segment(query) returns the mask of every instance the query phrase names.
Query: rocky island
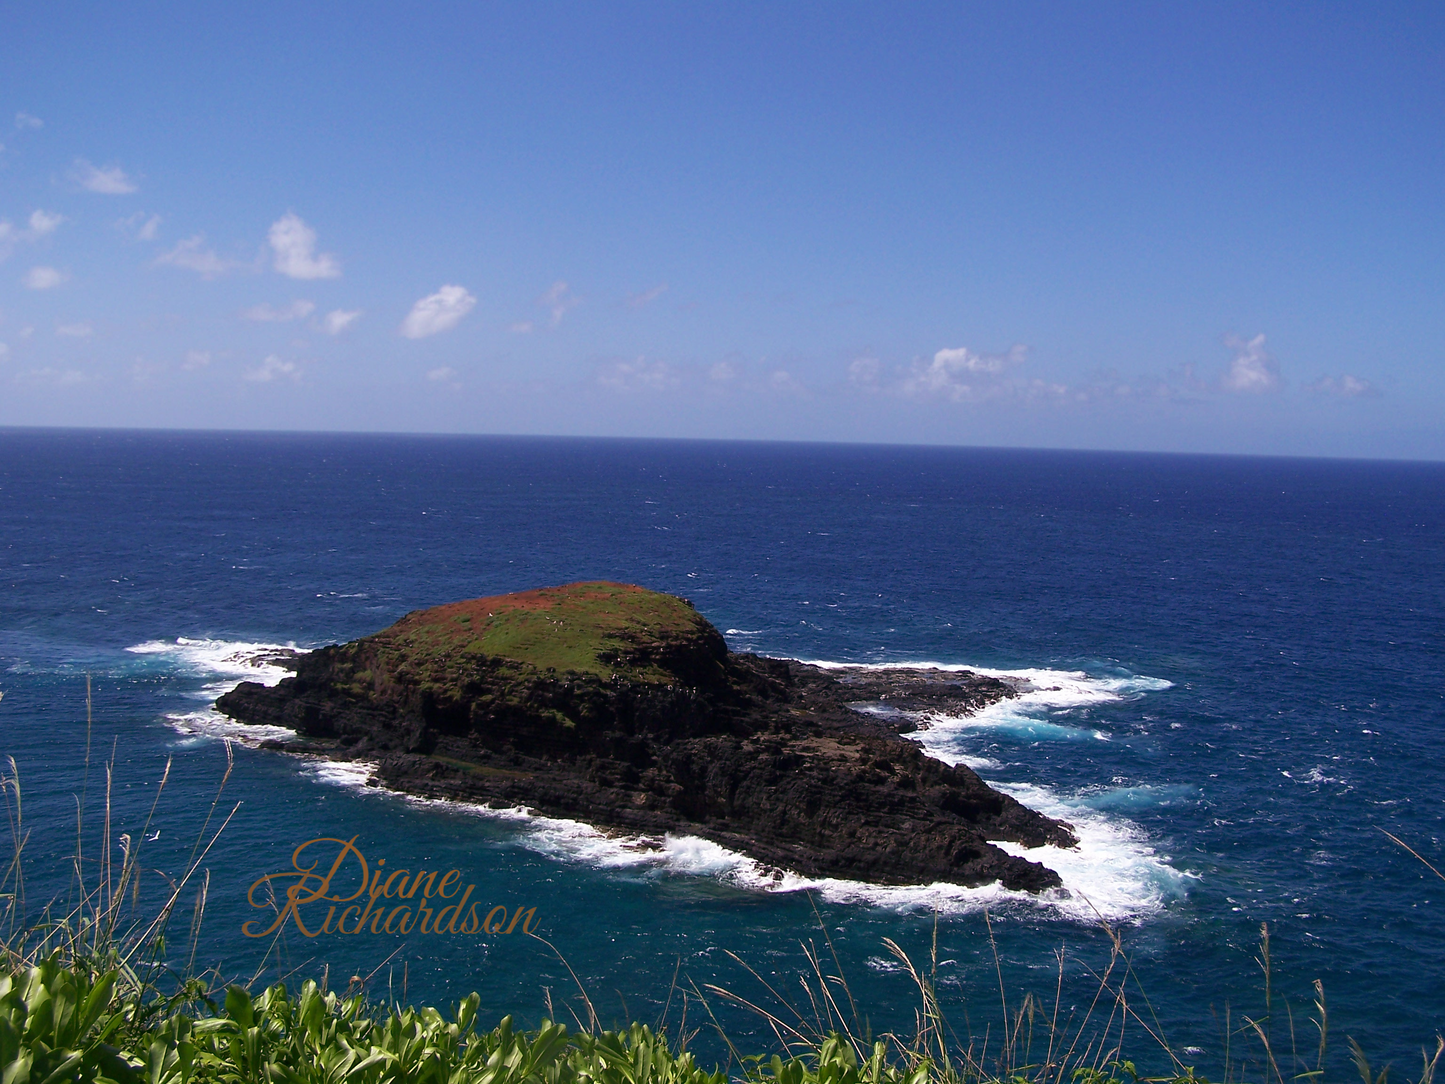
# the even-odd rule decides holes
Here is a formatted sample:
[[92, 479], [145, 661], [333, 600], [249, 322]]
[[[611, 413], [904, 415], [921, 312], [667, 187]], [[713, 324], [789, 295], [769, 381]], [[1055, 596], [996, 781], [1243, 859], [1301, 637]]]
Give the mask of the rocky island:
[[829, 668], [729, 651], [722, 636], [685, 600], [627, 584], [583, 583], [445, 605], [409, 614], [382, 632], [299, 656], [294, 675], [271, 687], [245, 682], [219, 699], [217, 709], [243, 723], [290, 727], [299, 739], [267, 747], [343, 760], [373, 761], [381, 785], [413, 794], [531, 810], [635, 834], [701, 836], [783, 870], [883, 884], [992, 884], [1035, 892], [1060, 886], [1058, 874], [1036, 862], [1010, 855], [989, 841], [1069, 847], [1077, 843], [1068, 825], [1034, 812], [984, 783], [972, 770], [931, 759], [901, 733], [913, 727], [910, 712], [963, 714], [1016, 693], [992, 677], [936, 671]]

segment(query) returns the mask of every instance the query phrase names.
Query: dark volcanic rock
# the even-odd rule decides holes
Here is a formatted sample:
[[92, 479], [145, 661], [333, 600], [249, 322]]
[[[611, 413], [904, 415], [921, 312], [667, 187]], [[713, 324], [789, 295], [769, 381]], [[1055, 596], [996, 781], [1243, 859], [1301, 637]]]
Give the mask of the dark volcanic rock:
[[703, 836], [769, 864], [801, 873], [889, 884], [1002, 882], [1006, 887], [1036, 891], [1060, 885], [1058, 875], [1040, 864], [1010, 856], [987, 840], [1073, 846], [1070, 828], [990, 788], [967, 767], [948, 767], [900, 736], [914, 712], [966, 713], [1015, 693], [997, 680], [955, 672], [819, 667], [729, 652], [721, 636], [683, 600], [617, 584], [580, 584], [445, 606], [412, 614], [374, 636], [312, 652], [297, 660], [296, 674], [272, 688], [246, 682], [218, 700], [217, 708], [241, 722], [292, 727], [302, 739], [286, 749], [375, 761], [382, 784], [408, 793], [509, 806], [642, 834], [677, 832]]

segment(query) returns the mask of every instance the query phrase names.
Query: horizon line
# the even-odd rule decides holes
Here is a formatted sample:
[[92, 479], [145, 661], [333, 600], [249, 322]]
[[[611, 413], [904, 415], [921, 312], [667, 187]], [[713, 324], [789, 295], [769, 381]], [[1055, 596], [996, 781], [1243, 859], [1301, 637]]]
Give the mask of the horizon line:
[[747, 437], [689, 437], [681, 436], [441, 431], [265, 428], [247, 429], [222, 427], [13, 425], [0, 424], [0, 437], [15, 434], [139, 434], [189, 436], [399, 438], [429, 440], [488, 440], [555, 441], [713, 445], [780, 445], [796, 447], [1037, 453], [1068, 453], [1090, 455], [1151, 456], [1183, 458], [1272, 460], [1445, 465], [1445, 457], [1434, 459], [1399, 456], [1367, 456], [1172, 450], [1162, 449], [1023, 445], [946, 444], [922, 441], [823, 440]]

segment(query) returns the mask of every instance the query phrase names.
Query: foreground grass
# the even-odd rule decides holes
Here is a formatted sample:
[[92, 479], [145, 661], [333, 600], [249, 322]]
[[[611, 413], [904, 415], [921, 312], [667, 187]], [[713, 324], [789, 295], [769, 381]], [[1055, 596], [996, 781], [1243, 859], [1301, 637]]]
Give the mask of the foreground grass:
[[[621, 1030], [604, 1030], [583, 991], [586, 1020], [574, 1014], [575, 1030], [549, 1019], [533, 1030], [515, 1030], [510, 1015], [488, 1031], [478, 1019], [479, 996], [474, 992], [445, 1012], [369, 1000], [357, 980], [340, 995], [308, 980], [294, 992], [279, 982], [254, 995], [240, 984], [219, 985], [212, 974], [181, 979], [145, 962], [166, 955], [162, 934], [148, 943], [100, 938], [93, 927], [58, 924], [30, 928], [0, 945], [0, 1080], [4, 1084], [189, 1084], [193, 1081], [238, 1084], [726, 1084], [1194, 1084], [1206, 1084], [1128, 1004], [1124, 983], [1111, 984], [1106, 967], [1096, 1001], [1104, 1019], [1086, 1018], [1080, 1026], [1057, 1026], [1057, 1013], [1027, 996], [997, 1031], [958, 1039], [942, 1015], [930, 975], [920, 973], [897, 945], [889, 945], [918, 984], [916, 1033], [874, 1037], [850, 1025], [840, 1005], [853, 1001], [847, 986], [812, 953], [814, 1024], [798, 1015], [793, 1022], [718, 987], [691, 991], [732, 1053], [725, 1067], [705, 1068], [688, 1049], [686, 1022], [677, 1037], [636, 1022]], [[1323, 1084], [1328, 1017], [1319, 1001], [1317, 1059], [1271, 1047], [1267, 1022], [1241, 1017], [1233, 1034], [1254, 1048], [1225, 1058], [1222, 1084]], [[709, 1000], [733, 1000], [764, 1016], [779, 1040], [775, 1053], [746, 1053], [735, 1048], [714, 1016]], [[1171, 1068], [1159, 1076], [1141, 1077], [1124, 1046], [1125, 1021], [1131, 1023], [1139, 1057], [1167, 1055]], [[1375, 1074], [1361, 1050], [1351, 1042], [1354, 1064], [1364, 1084], [1386, 1084], [1388, 1069]], [[1438, 1041], [1433, 1056], [1426, 1052], [1415, 1084], [1432, 1084], [1445, 1041]]]
[[[462, 1000], [447, 1017], [434, 1008], [377, 1008], [360, 996], [341, 997], [307, 981], [294, 997], [279, 983], [254, 998], [238, 985], [228, 988], [220, 1005], [201, 997], [202, 1012], [193, 1017], [169, 1004], [151, 1005], [124, 993], [123, 975], [117, 970], [99, 972], [57, 954], [29, 966], [13, 966], [0, 977], [0, 1060], [5, 1084], [58, 1084], [63, 1081], [127, 1084], [185, 1084], [189, 1081], [394, 1084], [728, 1084], [727, 1072], [701, 1068], [691, 1055], [641, 1023], [623, 1031], [571, 1032], [563, 1025], [547, 1021], [534, 1031], [514, 1031], [510, 1016], [489, 1032], [477, 1029], [477, 994]], [[736, 1068], [741, 1079], [780, 1084], [921, 1084], [975, 1080], [957, 1066], [891, 1052], [885, 1039], [861, 1053], [844, 1037], [835, 1035], [798, 1054], [744, 1057]], [[1084, 1084], [1117, 1084], [1118, 1078], [1137, 1079], [1128, 1063], [1112, 1063], [1101, 1071], [1076, 1067], [1069, 1077]]]
[[220, 1005], [202, 999], [203, 1012], [193, 1017], [182, 1011], [157, 1011], [123, 994], [118, 971], [95, 972], [62, 962], [58, 955], [0, 976], [0, 1058], [5, 1084], [57, 1084], [61, 1081], [113, 1081], [117, 1084], [183, 1084], [193, 1081], [438, 1084], [593, 1081], [725, 1084], [726, 1074], [701, 1070], [688, 1053], [673, 1052], [666, 1040], [638, 1024], [625, 1032], [569, 1033], [564, 1025], [546, 1023], [532, 1032], [514, 1032], [509, 1017], [491, 1031], [477, 1030], [477, 994], [458, 1003], [448, 1018], [433, 1008], [377, 1010], [358, 995], [344, 999], [307, 981], [294, 998], [278, 983], [254, 998], [238, 985], [228, 988]]

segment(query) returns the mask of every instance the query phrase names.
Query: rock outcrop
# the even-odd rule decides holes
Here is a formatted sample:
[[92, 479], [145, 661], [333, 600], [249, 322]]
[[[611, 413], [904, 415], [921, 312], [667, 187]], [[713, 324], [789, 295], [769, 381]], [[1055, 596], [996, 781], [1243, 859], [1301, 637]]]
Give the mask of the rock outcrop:
[[622, 584], [586, 583], [451, 604], [408, 615], [381, 633], [300, 656], [294, 675], [273, 688], [245, 682], [218, 700], [218, 709], [243, 723], [280, 725], [297, 731], [298, 741], [266, 743], [293, 752], [375, 761], [382, 785], [409, 793], [532, 810], [631, 833], [700, 835], [780, 869], [883, 884], [992, 883], [1035, 892], [1059, 886], [1058, 874], [1035, 862], [1007, 854], [989, 840], [1074, 846], [1071, 829], [990, 788], [973, 771], [932, 760], [899, 732], [912, 728], [909, 712], [966, 713], [1015, 693], [992, 677], [934, 671], [827, 668], [729, 651], [721, 635], [684, 600]]

